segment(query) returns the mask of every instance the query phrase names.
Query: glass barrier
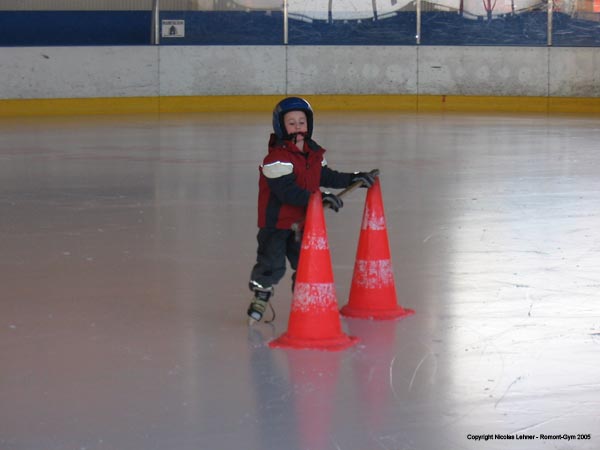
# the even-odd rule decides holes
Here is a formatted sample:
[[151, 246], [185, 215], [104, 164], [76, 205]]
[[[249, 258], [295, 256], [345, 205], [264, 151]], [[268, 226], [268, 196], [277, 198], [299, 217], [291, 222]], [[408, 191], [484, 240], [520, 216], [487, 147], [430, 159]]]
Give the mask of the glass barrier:
[[126, 45], [139, 45], [150, 44], [151, 40], [152, 8], [153, 0], [1, 0], [0, 5], [0, 46], [64, 46], [107, 45], [111, 46]]
[[552, 20], [552, 29], [551, 44], [555, 46], [600, 46], [600, 0], [566, 0], [555, 2], [554, 4]]
[[361, 1], [357, 0], [338, 1], [330, 0], [289, 0], [288, 8], [289, 44], [307, 45], [413, 45], [417, 43], [417, 26], [416, 3], [411, 0], [392, 0], [388, 2], [378, 2], [374, 0]]
[[435, 3], [425, 2], [421, 15], [421, 44], [428, 45], [503, 45], [542, 46], [547, 45], [547, 4], [539, 0], [436, 0]]
[[375, 45], [415, 45], [600, 46], [600, 0], [546, 0], [1, 0], [0, 5], [0, 46], [105, 45]]
[[281, 45], [284, 41], [284, 21], [283, 6], [279, 0], [200, 0], [194, 2], [186, 8], [176, 9], [170, 9], [161, 2], [160, 21], [160, 44], [166, 45]]

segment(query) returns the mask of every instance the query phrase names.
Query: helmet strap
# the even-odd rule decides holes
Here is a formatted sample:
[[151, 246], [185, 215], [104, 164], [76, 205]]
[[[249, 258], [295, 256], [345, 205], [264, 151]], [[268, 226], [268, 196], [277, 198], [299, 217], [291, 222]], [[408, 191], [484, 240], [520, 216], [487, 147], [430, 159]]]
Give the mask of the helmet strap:
[[307, 133], [302, 132], [298, 132], [296, 133], [291, 133], [289, 136], [293, 141], [295, 145], [297, 143], [297, 139], [299, 135], [306, 137]]

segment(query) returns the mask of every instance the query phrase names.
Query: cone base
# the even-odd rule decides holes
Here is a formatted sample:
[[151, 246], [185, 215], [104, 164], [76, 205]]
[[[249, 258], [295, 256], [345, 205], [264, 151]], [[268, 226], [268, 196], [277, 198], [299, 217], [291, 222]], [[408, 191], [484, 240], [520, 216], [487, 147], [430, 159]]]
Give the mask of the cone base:
[[385, 320], [390, 320], [403, 318], [414, 314], [415, 310], [403, 308], [399, 306], [393, 309], [364, 309], [356, 308], [346, 305], [340, 310], [340, 314], [347, 317], [362, 319]]
[[287, 333], [284, 334], [269, 343], [269, 347], [274, 348], [314, 349], [316, 350], [337, 351], [348, 348], [356, 344], [360, 340], [356, 337], [350, 336], [343, 334], [337, 337], [326, 339], [302, 339], [291, 336]]

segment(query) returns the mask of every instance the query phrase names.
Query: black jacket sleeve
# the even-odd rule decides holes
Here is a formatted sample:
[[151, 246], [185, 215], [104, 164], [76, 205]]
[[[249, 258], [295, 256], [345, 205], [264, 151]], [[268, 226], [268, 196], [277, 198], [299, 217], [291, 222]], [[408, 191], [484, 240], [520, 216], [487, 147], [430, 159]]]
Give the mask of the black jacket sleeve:
[[294, 174], [289, 174], [277, 178], [267, 179], [270, 190], [281, 203], [289, 204], [297, 206], [307, 206], [310, 198], [310, 192], [299, 187], [296, 183]]
[[328, 166], [323, 166], [321, 170], [321, 178], [320, 185], [324, 187], [333, 188], [345, 188], [349, 186], [354, 175], [353, 173], [349, 173], [339, 172], [329, 168]]

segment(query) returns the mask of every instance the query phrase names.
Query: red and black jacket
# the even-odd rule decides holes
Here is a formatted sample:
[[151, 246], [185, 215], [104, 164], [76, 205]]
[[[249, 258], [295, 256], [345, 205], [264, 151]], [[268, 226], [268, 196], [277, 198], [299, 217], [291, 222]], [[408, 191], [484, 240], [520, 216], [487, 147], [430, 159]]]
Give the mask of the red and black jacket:
[[306, 139], [304, 143], [304, 152], [297, 148], [293, 142], [286, 140], [280, 140], [272, 133], [269, 143], [269, 152], [260, 168], [258, 207], [258, 227], [264, 228], [291, 229], [291, 225], [304, 219], [309, 199], [311, 194], [318, 191], [319, 187], [336, 188], [344, 188], [350, 185], [353, 177], [353, 173], [342, 173], [328, 168], [324, 156], [325, 150], [314, 141]]

